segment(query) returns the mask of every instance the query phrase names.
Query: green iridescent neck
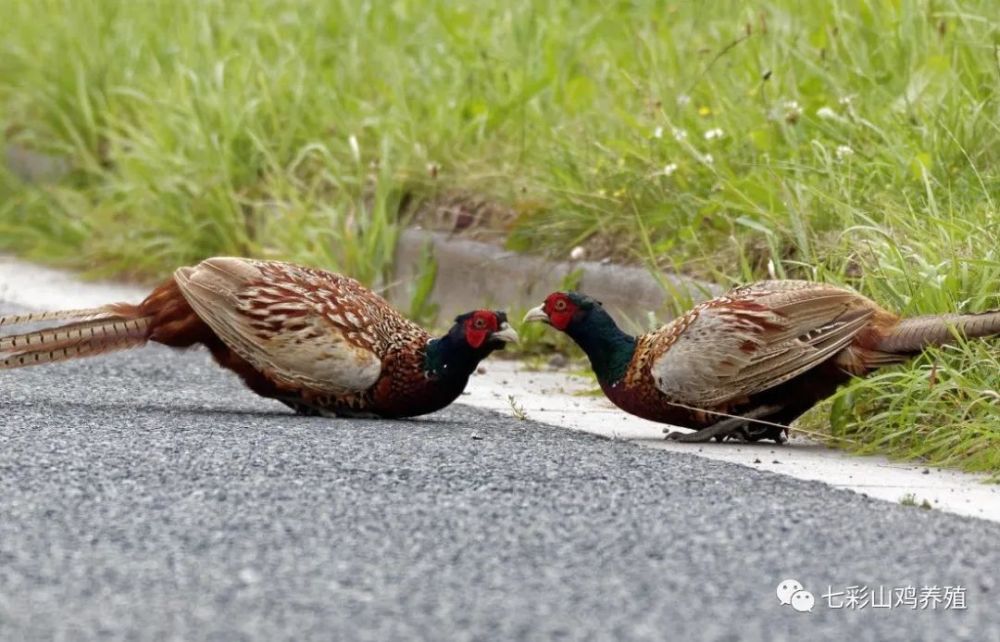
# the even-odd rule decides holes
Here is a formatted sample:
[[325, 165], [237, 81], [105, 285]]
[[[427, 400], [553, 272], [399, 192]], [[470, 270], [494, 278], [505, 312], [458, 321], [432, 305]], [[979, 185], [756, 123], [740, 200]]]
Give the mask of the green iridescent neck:
[[566, 331], [587, 355], [600, 382], [605, 385], [611, 385], [623, 379], [636, 350], [636, 338], [622, 331], [607, 312], [598, 306], [589, 311], [585, 317], [570, 324]]

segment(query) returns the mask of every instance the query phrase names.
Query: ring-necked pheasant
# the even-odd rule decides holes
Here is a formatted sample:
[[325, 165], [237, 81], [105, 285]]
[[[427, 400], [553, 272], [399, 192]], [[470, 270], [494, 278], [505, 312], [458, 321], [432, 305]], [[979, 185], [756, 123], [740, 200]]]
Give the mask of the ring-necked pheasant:
[[501, 311], [479, 310], [459, 316], [448, 333], [436, 339], [393, 309], [388, 302], [353, 279], [330, 272], [278, 262], [220, 257], [182, 268], [138, 305], [118, 303], [90, 309], [0, 317], [0, 326], [40, 321], [77, 319], [62, 326], [0, 338], [0, 369], [37, 365], [143, 346], [148, 340], [180, 349], [203, 343], [220, 365], [237, 373], [250, 389], [262, 396], [276, 399], [302, 413], [350, 416], [408, 417], [436, 411], [456, 400], [481, 360], [518, 337]]
[[839, 287], [802, 281], [766, 281], [739, 288], [701, 304], [656, 331], [635, 337], [621, 331], [599, 302], [578, 292], [557, 292], [548, 296], [543, 305], [529, 311], [523, 321], [543, 321], [568, 334], [587, 354], [605, 395], [622, 410], [650, 420], [698, 430], [693, 433], [669, 432], [668, 438], [697, 443], [727, 436], [784, 441], [788, 424], [853, 376], [864, 376], [880, 366], [899, 363], [921, 352], [925, 347], [950, 342], [958, 332], [968, 338], [1000, 335], [1000, 310], [973, 314], [954, 314], [901, 318], [862, 296]]

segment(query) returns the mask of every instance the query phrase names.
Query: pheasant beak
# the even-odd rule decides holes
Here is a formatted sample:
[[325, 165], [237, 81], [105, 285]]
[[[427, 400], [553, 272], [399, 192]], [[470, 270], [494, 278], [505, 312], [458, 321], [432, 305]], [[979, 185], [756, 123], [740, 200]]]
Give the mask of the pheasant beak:
[[517, 343], [519, 339], [517, 332], [507, 323], [505, 322], [500, 325], [500, 329], [490, 335], [490, 339], [495, 339], [507, 343]]
[[535, 322], [541, 322], [552, 325], [551, 324], [548, 314], [544, 310], [544, 306], [540, 304], [540, 306], [530, 309], [525, 316], [522, 323]]

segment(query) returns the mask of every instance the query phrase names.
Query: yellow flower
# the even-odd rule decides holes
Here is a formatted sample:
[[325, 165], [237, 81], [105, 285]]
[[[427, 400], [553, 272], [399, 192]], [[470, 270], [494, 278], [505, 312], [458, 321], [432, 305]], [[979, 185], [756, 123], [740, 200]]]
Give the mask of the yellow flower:
[[703, 117], [706, 117], [712, 114], [711, 108], [707, 106], [701, 106], [698, 110], [698, 114]]

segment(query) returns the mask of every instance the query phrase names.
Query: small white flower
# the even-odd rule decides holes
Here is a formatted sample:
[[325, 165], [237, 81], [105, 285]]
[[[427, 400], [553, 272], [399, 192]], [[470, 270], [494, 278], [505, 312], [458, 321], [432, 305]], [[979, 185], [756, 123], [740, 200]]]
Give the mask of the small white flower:
[[678, 106], [682, 107], [686, 106], [691, 103], [691, 98], [686, 94], [679, 94], [676, 98], [676, 102]]
[[578, 261], [584, 259], [586, 255], [586, 250], [581, 246], [576, 246], [571, 250], [570, 255], [570, 259], [574, 261]]
[[719, 139], [723, 137], [725, 132], [720, 128], [715, 128], [705, 131], [704, 136], [705, 140], [710, 140]]
[[850, 147], [846, 145], [838, 145], [835, 150], [835, 154], [838, 160], [842, 160], [851, 156], [854, 154], [854, 150]]
[[827, 106], [823, 106], [816, 111], [816, 116], [822, 119], [831, 120], [835, 120], [839, 119], [839, 117], [834, 110]]
[[709, 153], [707, 153], [702, 156], [702, 160], [705, 164], [710, 165], [714, 163], [714, 157]]
[[789, 111], [797, 111], [801, 112], [801, 108], [799, 104], [796, 100], [789, 100], [784, 103], [785, 109]]
[[352, 134], [349, 136], [348, 141], [349, 145], [353, 158], [355, 162], [360, 162], [361, 155], [358, 141], [356, 136]]
[[849, 95], [847, 95], [840, 98], [838, 102], [841, 106], [845, 107], [849, 107], [851, 105], [853, 97]]
[[675, 140], [680, 141], [684, 141], [687, 137], [687, 133], [685, 130], [677, 128], [672, 129], [672, 134]]
[[678, 167], [676, 163], [669, 163], [664, 167], [662, 172], [663, 176], [668, 177], [672, 175], [677, 171]]
[[663, 132], [663, 128], [662, 126], [658, 126], [654, 129], [653, 134], [653, 138], [658, 139], [662, 138]]

